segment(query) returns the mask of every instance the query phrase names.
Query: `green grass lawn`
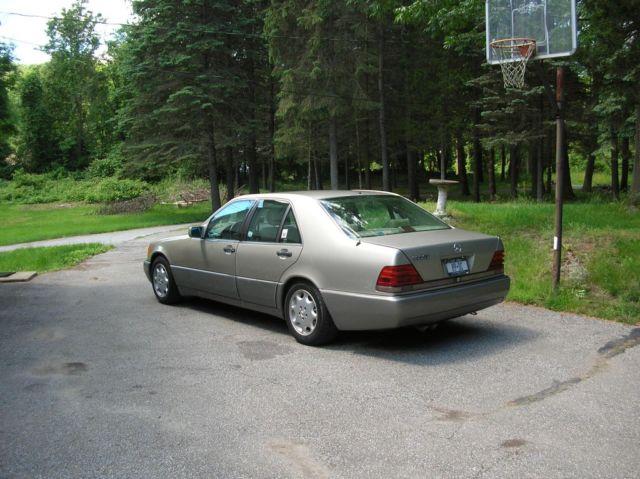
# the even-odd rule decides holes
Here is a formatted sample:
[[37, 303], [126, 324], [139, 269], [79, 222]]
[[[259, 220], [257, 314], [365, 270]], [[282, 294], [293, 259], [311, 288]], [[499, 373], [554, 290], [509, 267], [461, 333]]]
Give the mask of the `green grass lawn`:
[[[510, 300], [557, 310], [575, 312], [628, 323], [640, 322], [640, 212], [629, 209], [624, 203], [610, 203], [598, 201], [568, 203], [565, 207], [564, 256], [562, 287], [556, 293], [551, 290], [551, 269], [553, 226], [553, 204], [520, 200], [477, 204], [471, 202], [451, 201], [449, 205], [455, 226], [501, 236], [506, 246], [506, 269], [512, 280]], [[84, 234], [97, 233], [142, 227], [202, 221], [210, 214], [209, 202], [205, 202], [186, 208], [177, 208], [172, 205], [158, 205], [143, 213], [120, 215], [98, 215], [94, 206], [82, 204], [70, 205], [53, 204], [37, 205], [20, 205], [0, 204], [0, 245]], [[50, 249], [43, 249], [40, 256], [25, 252], [2, 253], [9, 263], [0, 263], [3, 270], [32, 269], [43, 271], [60, 268], [75, 264], [73, 258], [78, 246], [71, 246], [69, 260], [47, 257], [56, 255]], [[434, 211], [435, 203], [422, 203], [430, 211]], [[42, 266], [30, 266], [28, 261], [43, 261]], [[87, 252], [85, 257], [95, 253]]]
[[[506, 272], [512, 277], [512, 285], [508, 300], [541, 306], [560, 311], [569, 311], [634, 324], [640, 321], [640, 214], [621, 203], [568, 203], [564, 210], [564, 245], [562, 287], [555, 294], [551, 287], [551, 272], [554, 205], [521, 201], [508, 203], [480, 204], [453, 201], [448, 208], [453, 215], [452, 224], [458, 227], [501, 236], [505, 244]], [[435, 209], [435, 203], [423, 203], [430, 212]]]
[[0, 245], [4, 245], [63, 237], [86, 234], [99, 233], [162, 225], [203, 221], [211, 212], [209, 201], [183, 208], [178, 208], [173, 205], [157, 205], [144, 213], [112, 215], [97, 215], [95, 206], [83, 204], [71, 204], [16, 205], [4, 203], [0, 204]]
[[111, 246], [95, 243], [86, 243], [88, 244], [68, 245], [48, 247], [24, 248], [6, 252], [0, 252], [0, 271], [10, 272], [21, 271], [36, 271], [40, 273], [62, 269], [74, 266], [78, 264], [92, 256], [111, 250]]

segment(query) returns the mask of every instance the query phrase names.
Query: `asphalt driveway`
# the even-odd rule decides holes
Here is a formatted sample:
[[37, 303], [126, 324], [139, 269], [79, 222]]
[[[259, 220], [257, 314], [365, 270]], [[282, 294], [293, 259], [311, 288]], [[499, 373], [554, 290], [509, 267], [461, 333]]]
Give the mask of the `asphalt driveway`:
[[174, 308], [157, 304], [140, 266], [148, 239], [130, 241], [71, 270], [43, 275], [29, 283], [0, 285], [0, 477], [200, 477], [311, 478], [334, 477], [638, 477], [640, 471], [640, 328], [511, 304], [503, 305], [452, 321], [433, 333], [419, 334], [410, 330], [343, 335], [337, 344], [322, 348], [301, 347], [288, 334], [284, 323], [273, 318], [202, 300], [192, 300]]

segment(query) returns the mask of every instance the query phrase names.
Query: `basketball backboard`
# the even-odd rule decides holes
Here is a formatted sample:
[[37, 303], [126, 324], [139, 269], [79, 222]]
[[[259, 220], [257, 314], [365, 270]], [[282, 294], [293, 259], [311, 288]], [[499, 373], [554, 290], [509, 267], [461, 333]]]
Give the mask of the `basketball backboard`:
[[[486, 0], [486, 47], [487, 63], [494, 64], [512, 61], [510, 57], [499, 59], [492, 50], [491, 43], [497, 40], [511, 39], [515, 38], [535, 40], [535, 53], [532, 58], [542, 59], [568, 56], [574, 53], [577, 47], [576, 0]], [[518, 61], [519, 57], [512, 60]]]

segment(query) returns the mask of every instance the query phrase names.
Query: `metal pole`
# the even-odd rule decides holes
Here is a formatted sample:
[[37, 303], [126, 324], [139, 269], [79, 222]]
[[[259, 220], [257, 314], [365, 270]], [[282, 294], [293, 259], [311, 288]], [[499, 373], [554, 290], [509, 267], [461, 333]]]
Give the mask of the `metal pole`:
[[561, 268], [562, 234], [563, 198], [564, 168], [564, 125], [563, 112], [564, 90], [564, 67], [558, 66], [556, 74], [556, 168], [555, 207], [555, 230], [553, 246], [553, 289], [557, 290], [560, 280]]

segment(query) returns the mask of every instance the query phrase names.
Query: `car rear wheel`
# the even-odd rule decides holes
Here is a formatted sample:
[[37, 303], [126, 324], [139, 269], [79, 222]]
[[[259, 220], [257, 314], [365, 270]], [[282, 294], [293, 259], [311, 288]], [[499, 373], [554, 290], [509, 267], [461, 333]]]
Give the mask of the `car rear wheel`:
[[289, 330], [297, 341], [306, 345], [319, 345], [331, 342], [337, 335], [338, 331], [329, 313], [318, 289], [309, 283], [301, 282], [293, 285], [289, 288], [284, 304], [285, 308], [284, 315]]
[[174, 304], [182, 299], [172, 275], [169, 263], [165, 258], [160, 256], [153, 261], [151, 268], [151, 279], [154, 293], [159, 302], [166, 304]]

